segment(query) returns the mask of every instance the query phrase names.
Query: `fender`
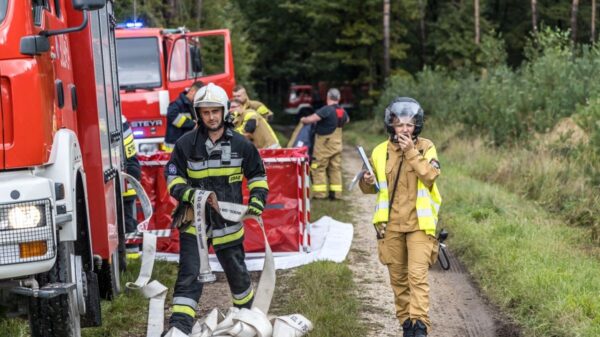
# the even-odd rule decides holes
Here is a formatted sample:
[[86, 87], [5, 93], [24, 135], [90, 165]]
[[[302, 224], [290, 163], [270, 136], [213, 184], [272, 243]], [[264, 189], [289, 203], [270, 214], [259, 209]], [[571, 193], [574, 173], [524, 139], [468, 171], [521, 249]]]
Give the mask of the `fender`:
[[[55, 191], [56, 208], [63, 207], [67, 212], [56, 216], [62, 216], [67, 220], [58, 226], [60, 241], [77, 241], [77, 209], [76, 205], [77, 177], [79, 174], [83, 183], [84, 199], [86, 202], [87, 233], [91, 233], [87, 200], [87, 182], [83, 165], [82, 155], [79, 143], [76, 135], [71, 129], [60, 129], [55, 134], [52, 148], [48, 163], [43, 166], [34, 170], [34, 175], [45, 177], [57, 183], [63, 184], [64, 190], [64, 199], [57, 200]], [[91, 248], [91, 238], [88, 234], [89, 246]], [[93, 259], [91, 255], [85, 258]]]

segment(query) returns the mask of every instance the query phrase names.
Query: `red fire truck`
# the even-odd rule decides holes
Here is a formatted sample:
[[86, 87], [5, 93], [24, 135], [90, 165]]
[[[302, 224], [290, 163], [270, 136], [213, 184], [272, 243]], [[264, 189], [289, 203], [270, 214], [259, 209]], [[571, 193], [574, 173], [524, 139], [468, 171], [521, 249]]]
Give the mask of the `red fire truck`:
[[[330, 87], [327, 82], [319, 81], [316, 87], [312, 85], [307, 85], [291, 84], [288, 93], [287, 99], [284, 103], [286, 113], [303, 117], [311, 114], [326, 104], [326, 96], [327, 92]], [[353, 88], [348, 85], [343, 85], [338, 87], [341, 93], [340, 105], [347, 110], [354, 108], [354, 102]]]
[[225, 29], [195, 32], [190, 32], [183, 28], [176, 29], [140, 28], [138, 24], [132, 24], [116, 31], [118, 58], [118, 73], [121, 92], [121, 103], [124, 115], [128, 118], [133, 130], [138, 153], [148, 155], [160, 151], [166, 131], [166, 116], [169, 103], [196, 80], [201, 80], [205, 83], [212, 82], [224, 88], [230, 96], [235, 83], [232, 49], [229, 30]]
[[122, 139], [114, 31], [113, 0], [0, 0], [0, 186], [0, 294], [4, 312], [29, 314], [32, 336], [80, 336], [80, 327], [100, 325], [100, 297], [111, 298], [119, 291], [119, 243], [124, 231], [121, 201]]

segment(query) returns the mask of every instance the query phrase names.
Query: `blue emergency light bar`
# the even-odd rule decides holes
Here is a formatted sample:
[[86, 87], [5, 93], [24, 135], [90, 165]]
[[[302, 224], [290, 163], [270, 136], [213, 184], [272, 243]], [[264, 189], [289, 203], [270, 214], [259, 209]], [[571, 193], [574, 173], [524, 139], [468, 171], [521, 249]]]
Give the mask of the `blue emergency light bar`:
[[125, 21], [127, 22], [117, 24], [117, 28], [125, 28], [129, 29], [142, 28], [144, 27], [144, 23], [141, 21]]

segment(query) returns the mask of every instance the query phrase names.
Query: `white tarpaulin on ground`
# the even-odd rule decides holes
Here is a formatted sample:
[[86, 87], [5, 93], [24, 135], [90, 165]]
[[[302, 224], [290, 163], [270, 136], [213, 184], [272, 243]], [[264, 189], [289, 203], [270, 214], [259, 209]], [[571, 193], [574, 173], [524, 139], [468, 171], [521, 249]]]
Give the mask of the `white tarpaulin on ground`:
[[[352, 224], [344, 223], [338, 221], [326, 215], [310, 225], [311, 245], [310, 252], [286, 253], [275, 253], [275, 269], [288, 269], [311, 263], [311, 262], [323, 260], [336, 262], [338, 263], [344, 261], [350, 249], [353, 236], [353, 228]], [[262, 270], [264, 259], [264, 254], [260, 253], [254, 253], [246, 255], [246, 262], [247, 266], [250, 271], [258, 271]], [[156, 260], [178, 261], [179, 255], [167, 253], [156, 253]], [[223, 271], [215, 255], [210, 255], [210, 264], [213, 271], [221, 272]]]

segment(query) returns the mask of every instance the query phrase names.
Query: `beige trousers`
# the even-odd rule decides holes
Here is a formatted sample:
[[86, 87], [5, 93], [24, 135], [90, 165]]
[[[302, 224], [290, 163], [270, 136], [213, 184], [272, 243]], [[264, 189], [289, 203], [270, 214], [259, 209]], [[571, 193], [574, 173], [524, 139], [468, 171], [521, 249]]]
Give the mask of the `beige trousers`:
[[331, 135], [315, 135], [315, 143], [313, 151], [313, 160], [311, 165], [312, 189], [314, 198], [327, 198], [329, 191], [334, 192], [336, 198], [340, 198], [342, 193], [342, 170], [341, 163], [342, 141], [342, 128], [337, 128]]
[[428, 334], [431, 330], [431, 322], [429, 318], [429, 293], [428, 270], [437, 258], [438, 241], [432, 236], [428, 235], [423, 231], [419, 230], [414, 232], [405, 233], [388, 231], [383, 239], [378, 240], [379, 261], [388, 267], [392, 289], [394, 293], [396, 311], [396, 315], [401, 325], [406, 319], [410, 319], [414, 322], [420, 319], [427, 327]]

